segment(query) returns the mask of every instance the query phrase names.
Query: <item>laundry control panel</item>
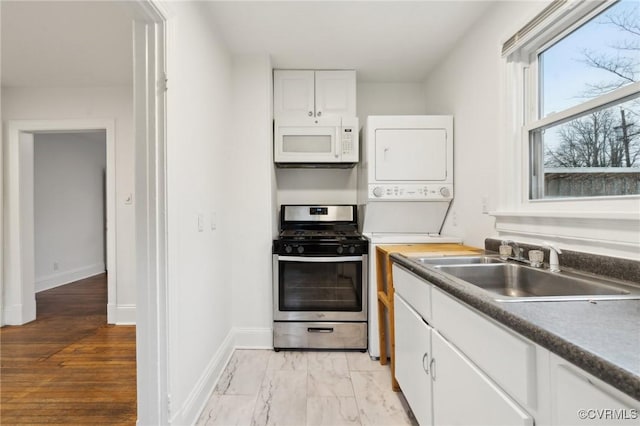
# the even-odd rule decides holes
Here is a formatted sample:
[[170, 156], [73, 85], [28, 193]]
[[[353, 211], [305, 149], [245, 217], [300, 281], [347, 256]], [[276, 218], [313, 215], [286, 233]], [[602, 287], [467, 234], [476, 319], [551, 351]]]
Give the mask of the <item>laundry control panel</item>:
[[449, 200], [453, 198], [453, 185], [447, 184], [440, 185], [405, 184], [401, 185], [370, 185], [368, 189], [370, 200], [445, 200]]

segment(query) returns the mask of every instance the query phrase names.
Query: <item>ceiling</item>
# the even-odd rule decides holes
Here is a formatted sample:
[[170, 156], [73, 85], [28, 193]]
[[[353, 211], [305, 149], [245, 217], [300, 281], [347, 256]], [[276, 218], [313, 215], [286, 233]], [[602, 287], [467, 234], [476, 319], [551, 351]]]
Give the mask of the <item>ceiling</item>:
[[[457, 41], [490, 6], [493, 2], [479, 1], [304, 1], [237, 1], [211, 1], [201, 4], [232, 54], [270, 54], [274, 68], [357, 69], [359, 81], [382, 82], [423, 82], [430, 69], [442, 59]], [[126, 1], [22, 1], [0, 0], [2, 23], [2, 86], [49, 86], [60, 87], [107, 86], [132, 84], [131, 10]]]
[[132, 11], [125, 2], [111, 1], [20, 1], [0, 0], [1, 18], [2, 86], [69, 87], [110, 86], [132, 84]]
[[336, 68], [357, 69], [358, 81], [385, 82], [422, 82], [434, 65], [443, 59], [459, 39], [493, 3], [488, 1], [423, 1], [215, 1], [207, 4], [213, 21], [232, 52], [239, 54], [269, 53], [275, 68], [320, 68], [327, 69]]

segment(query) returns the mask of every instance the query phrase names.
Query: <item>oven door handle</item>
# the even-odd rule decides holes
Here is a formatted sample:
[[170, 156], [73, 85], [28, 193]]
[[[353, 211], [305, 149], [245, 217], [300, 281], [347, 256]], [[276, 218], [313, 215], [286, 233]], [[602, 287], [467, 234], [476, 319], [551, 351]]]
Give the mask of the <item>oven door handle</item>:
[[320, 263], [327, 263], [331, 262], [336, 263], [354, 261], [363, 261], [363, 256], [341, 256], [319, 257], [293, 256], [278, 256], [278, 261], [287, 261], [294, 262], [313, 263], [313, 262]]
[[334, 328], [332, 327], [310, 327], [306, 330], [310, 333], [332, 333], [334, 332]]

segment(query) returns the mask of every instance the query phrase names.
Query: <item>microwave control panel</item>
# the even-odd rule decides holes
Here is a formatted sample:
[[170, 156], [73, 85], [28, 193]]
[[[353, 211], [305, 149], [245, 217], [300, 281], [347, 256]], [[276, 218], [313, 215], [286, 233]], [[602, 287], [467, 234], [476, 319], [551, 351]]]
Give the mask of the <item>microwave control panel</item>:
[[[357, 162], [359, 159], [359, 150], [358, 131], [357, 118], [353, 119], [349, 119], [343, 118], [340, 134], [340, 148], [342, 161], [350, 161]], [[347, 123], [344, 121], [350, 121]]]
[[417, 201], [422, 200], [449, 200], [453, 199], [453, 186], [450, 184], [409, 184], [395, 185], [386, 184], [382, 185], [369, 185], [368, 191], [369, 199], [374, 200], [413, 200]]
[[352, 153], [354, 148], [353, 139], [353, 128], [343, 128], [342, 135], [342, 155], [348, 155]]

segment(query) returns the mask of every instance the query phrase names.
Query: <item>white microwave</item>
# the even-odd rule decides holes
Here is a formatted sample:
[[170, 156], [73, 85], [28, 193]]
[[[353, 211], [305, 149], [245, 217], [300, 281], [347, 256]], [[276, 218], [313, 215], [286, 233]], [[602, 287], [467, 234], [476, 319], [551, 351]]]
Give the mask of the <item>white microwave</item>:
[[321, 118], [313, 117], [311, 118], [283, 118], [275, 120], [274, 135], [274, 161], [278, 167], [352, 167], [359, 161], [358, 117], [325, 117]]

